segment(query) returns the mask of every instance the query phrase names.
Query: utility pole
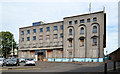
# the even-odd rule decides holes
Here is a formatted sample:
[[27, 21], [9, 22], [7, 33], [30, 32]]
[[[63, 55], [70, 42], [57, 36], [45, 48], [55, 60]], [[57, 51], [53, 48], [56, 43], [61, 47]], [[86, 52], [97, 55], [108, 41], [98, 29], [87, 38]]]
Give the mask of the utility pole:
[[13, 36], [12, 39], [12, 58], [13, 56], [13, 51], [14, 53], [13, 48]]
[[91, 2], [89, 5], [89, 11], [91, 14]]

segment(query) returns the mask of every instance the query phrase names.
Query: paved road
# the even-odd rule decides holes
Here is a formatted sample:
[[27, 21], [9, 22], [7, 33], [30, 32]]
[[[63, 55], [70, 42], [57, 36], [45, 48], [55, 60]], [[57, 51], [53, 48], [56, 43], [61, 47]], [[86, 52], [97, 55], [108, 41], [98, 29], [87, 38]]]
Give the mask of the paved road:
[[[3, 67], [2, 71], [5, 72], [104, 72], [104, 63], [55, 63], [41, 62], [36, 62], [36, 66], [24, 66], [23, 62], [21, 65], [22, 66], [16, 67], [17, 66], [11, 67]], [[113, 71], [113, 68], [112, 70], [113, 66], [113, 62], [111, 61], [109, 61], [108, 64], [108, 69], [109, 71]], [[119, 68], [120, 67], [120, 63], [117, 63], [117, 68]]]

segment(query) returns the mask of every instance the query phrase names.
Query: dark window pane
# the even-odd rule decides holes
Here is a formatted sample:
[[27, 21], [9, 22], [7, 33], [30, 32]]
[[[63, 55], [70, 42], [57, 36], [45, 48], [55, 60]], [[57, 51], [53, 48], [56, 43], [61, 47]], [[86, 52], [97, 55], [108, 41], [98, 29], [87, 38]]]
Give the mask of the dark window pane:
[[90, 22], [90, 19], [87, 19], [87, 22]]
[[57, 30], [57, 26], [54, 26], [54, 30]]
[[77, 20], [75, 20], [74, 23], [77, 24], [78, 24]]
[[21, 31], [21, 35], [24, 35], [24, 31]]
[[93, 17], [93, 21], [97, 21], [97, 20], [96, 16], [94, 19]]
[[27, 34], [30, 34], [30, 30], [27, 30]]
[[40, 32], [43, 32], [43, 28], [40, 28]]
[[27, 37], [27, 41], [30, 41], [30, 37]]
[[50, 27], [47, 27], [47, 31], [50, 31]]
[[80, 20], [80, 23], [84, 23], [84, 20]]
[[60, 38], [63, 38], [63, 33], [61, 33], [60, 36]]
[[36, 29], [33, 29], [33, 33], [36, 33]]
[[84, 29], [83, 26], [80, 30], [80, 34], [84, 34]]
[[72, 35], [72, 29], [69, 30], [69, 35]]
[[97, 33], [97, 27], [95, 26], [93, 26], [93, 33]]
[[62, 26], [61, 24], [60, 29], [63, 30], [63, 25]]
[[33, 36], [33, 40], [36, 40], [36, 36]]
[[72, 23], [72, 21], [69, 21], [69, 25], [73, 24]]

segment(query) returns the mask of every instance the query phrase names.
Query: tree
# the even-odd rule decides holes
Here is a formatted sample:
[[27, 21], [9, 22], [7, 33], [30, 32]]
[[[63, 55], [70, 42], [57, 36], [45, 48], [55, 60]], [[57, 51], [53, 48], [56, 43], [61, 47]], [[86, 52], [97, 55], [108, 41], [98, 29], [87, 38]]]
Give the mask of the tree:
[[12, 49], [12, 48], [15, 49], [16, 47], [16, 43], [13, 37], [13, 34], [7, 31], [6, 32], [2, 31], [1, 33], [0, 31], [0, 44], [2, 52], [2, 54], [6, 59], [8, 55]]

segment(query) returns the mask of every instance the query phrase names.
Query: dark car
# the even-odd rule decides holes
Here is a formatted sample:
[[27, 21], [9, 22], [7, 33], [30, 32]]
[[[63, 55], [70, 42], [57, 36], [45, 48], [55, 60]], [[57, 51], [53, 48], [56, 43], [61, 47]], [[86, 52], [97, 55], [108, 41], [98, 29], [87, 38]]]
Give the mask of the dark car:
[[14, 65], [19, 66], [20, 64], [19, 65], [19, 60], [17, 58], [13, 58], [11, 59], [7, 59], [6, 62], [6, 66], [10, 65]]

